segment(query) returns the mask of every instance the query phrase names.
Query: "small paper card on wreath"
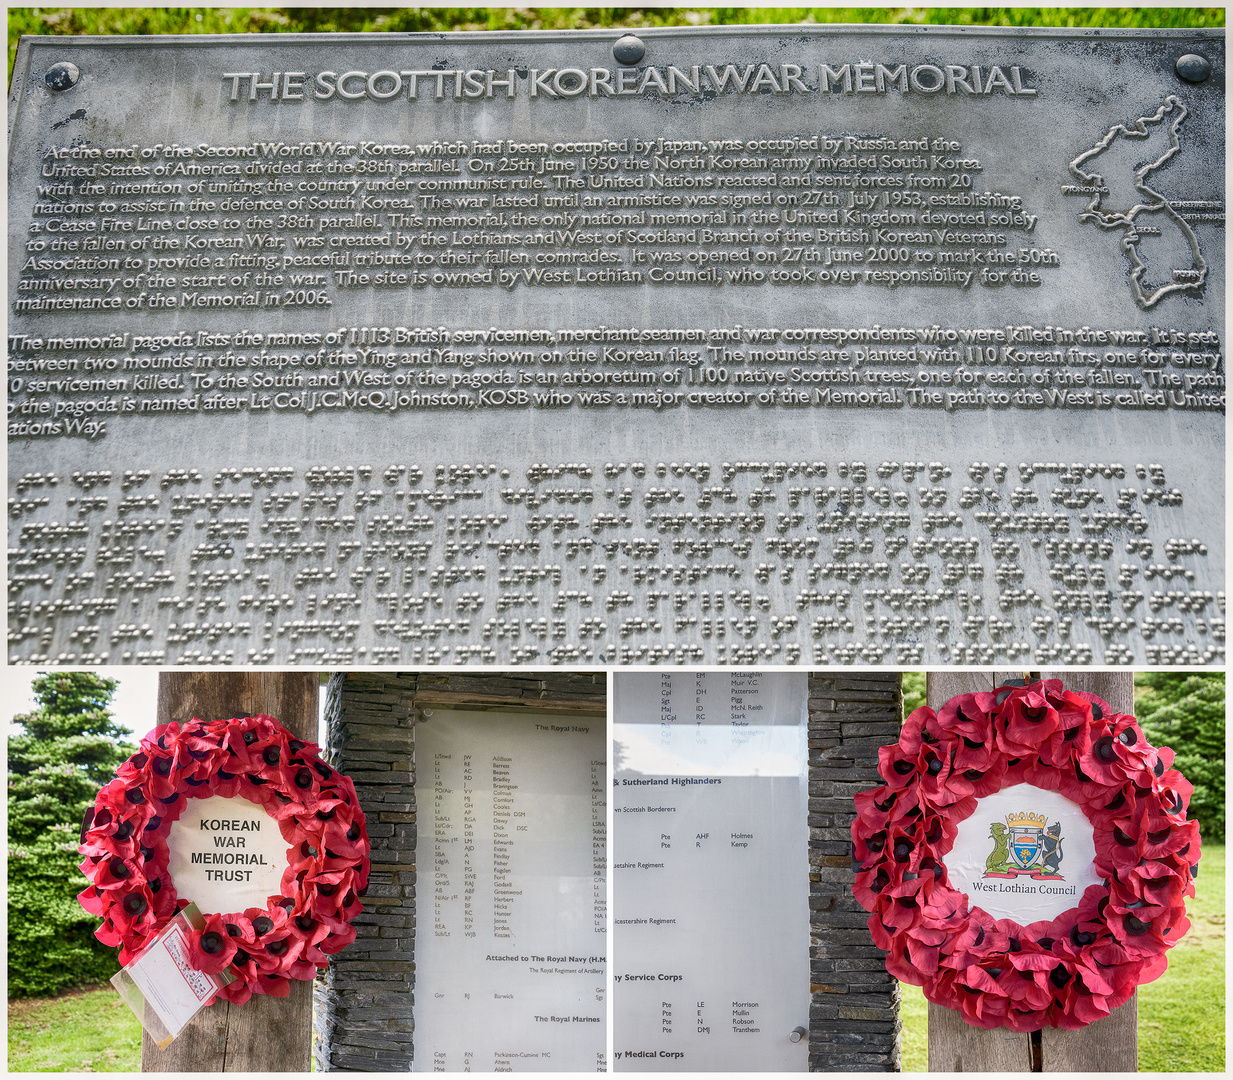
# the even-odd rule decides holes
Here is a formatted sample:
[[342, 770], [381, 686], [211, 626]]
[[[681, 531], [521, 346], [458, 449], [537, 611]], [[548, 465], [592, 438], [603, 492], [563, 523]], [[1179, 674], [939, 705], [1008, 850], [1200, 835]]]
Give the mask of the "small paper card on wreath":
[[207, 973], [195, 969], [190, 962], [187, 941], [193, 929], [200, 929], [205, 923], [195, 905], [191, 904], [175, 916], [131, 962], [111, 979], [112, 984], [160, 1048], [164, 1049], [231, 978]]

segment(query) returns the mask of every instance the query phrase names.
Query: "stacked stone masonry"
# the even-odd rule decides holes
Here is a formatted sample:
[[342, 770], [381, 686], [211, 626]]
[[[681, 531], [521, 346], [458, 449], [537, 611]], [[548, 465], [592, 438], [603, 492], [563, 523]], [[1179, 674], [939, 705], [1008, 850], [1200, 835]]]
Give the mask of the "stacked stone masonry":
[[451, 699], [460, 708], [561, 709], [573, 702], [592, 709], [606, 700], [605, 673], [461, 674], [360, 672], [333, 674], [327, 690], [327, 758], [352, 778], [367, 819], [372, 865], [364, 912], [355, 920], [358, 939], [334, 960], [315, 988], [314, 1009], [316, 1071], [408, 1071], [413, 1059], [415, 969], [414, 944], [416, 891], [416, 810], [414, 792], [414, 696], [431, 695], [438, 708]]
[[814, 672], [810, 674], [808, 708], [809, 781], [810, 953], [811, 989], [809, 1071], [898, 1071], [901, 1067], [899, 1044], [899, 985], [885, 970], [885, 953], [873, 944], [867, 925], [868, 916], [853, 897], [850, 827], [854, 816], [854, 794], [882, 783], [877, 770], [877, 748], [899, 738], [902, 700], [898, 673], [847, 674]]

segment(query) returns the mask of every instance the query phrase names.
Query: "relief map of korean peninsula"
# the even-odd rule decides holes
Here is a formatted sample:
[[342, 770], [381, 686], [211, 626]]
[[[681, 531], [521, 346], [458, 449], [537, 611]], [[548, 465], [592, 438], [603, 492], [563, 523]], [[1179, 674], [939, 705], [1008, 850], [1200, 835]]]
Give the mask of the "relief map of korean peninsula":
[[[1189, 112], [1177, 96], [1169, 95], [1153, 115], [1137, 118], [1130, 126], [1115, 124], [1094, 147], [1071, 162], [1068, 169], [1081, 183], [1064, 187], [1064, 193], [1092, 196], [1086, 210], [1079, 214], [1079, 221], [1105, 229], [1122, 231], [1121, 247], [1130, 260], [1129, 283], [1137, 304], [1148, 310], [1172, 292], [1199, 292], [1207, 278], [1207, 266], [1196, 236], [1174, 202], [1148, 186], [1148, 179], [1181, 152], [1180, 129]], [[1097, 165], [1103, 172], [1087, 171]]]

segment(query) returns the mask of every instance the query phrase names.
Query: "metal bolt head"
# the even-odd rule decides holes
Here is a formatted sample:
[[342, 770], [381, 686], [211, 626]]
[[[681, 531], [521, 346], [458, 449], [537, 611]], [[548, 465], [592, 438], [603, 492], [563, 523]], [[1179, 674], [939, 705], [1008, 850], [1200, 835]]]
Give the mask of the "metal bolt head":
[[1200, 55], [1191, 53], [1178, 58], [1175, 67], [1178, 76], [1189, 83], [1201, 83], [1211, 76], [1211, 64], [1206, 58]]
[[620, 64], [633, 65], [641, 61], [645, 54], [645, 45], [636, 35], [628, 34], [623, 36], [615, 42], [612, 51], [614, 57]]
[[65, 91], [76, 85], [80, 77], [79, 69], [73, 63], [65, 61], [56, 63], [46, 72], [45, 81], [49, 88], [54, 91]]

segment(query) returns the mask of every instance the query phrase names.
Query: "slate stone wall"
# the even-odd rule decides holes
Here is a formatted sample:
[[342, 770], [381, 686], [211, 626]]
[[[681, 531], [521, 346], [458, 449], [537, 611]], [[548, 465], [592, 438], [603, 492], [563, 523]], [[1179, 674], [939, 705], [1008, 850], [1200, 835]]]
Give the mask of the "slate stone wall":
[[851, 895], [853, 880], [850, 827], [855, 814], [853, 795], [882, 783], [876, 769], [878, 747], [899, 738], [902, 698], [899, 673], [811, 672], [808, 703], [811, 957], [811, 993], [809, 1066], [811, 1071], [899, 1071], [899, 987], [884, 969], [885, 953], [874, 945], [867, 927], [868, 914]]
[[372, 864], [364, 911], [355, 921], [357, 940], [331, 961], [328, 971], [316, 984], [314, 996], [314, 1053], [317, 1071], [408, 1071], [413, 1057], [415, 963], [416, 835], [413, 698], [431, 696], [438, 707], [446, 701], [459, 708], [568, 709], [571, 704], [593, 708], [606, 700], [605, 673], [468, 674], [358, 672], [333, 674], [327, 688], [325, 757], [353, 779], [367, 820]]

